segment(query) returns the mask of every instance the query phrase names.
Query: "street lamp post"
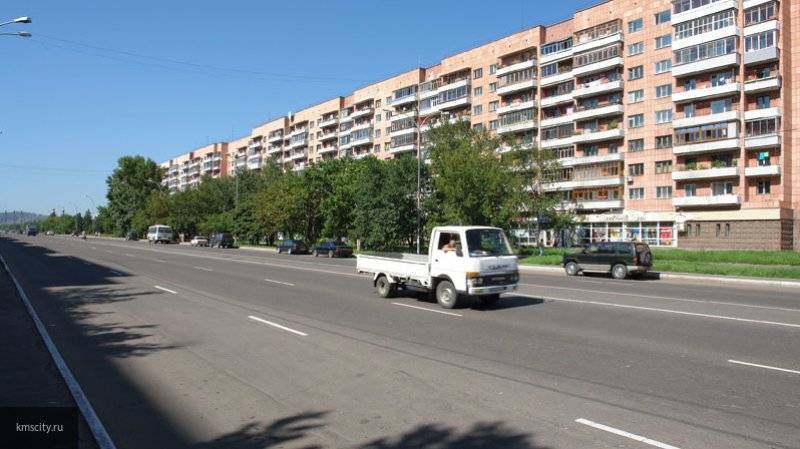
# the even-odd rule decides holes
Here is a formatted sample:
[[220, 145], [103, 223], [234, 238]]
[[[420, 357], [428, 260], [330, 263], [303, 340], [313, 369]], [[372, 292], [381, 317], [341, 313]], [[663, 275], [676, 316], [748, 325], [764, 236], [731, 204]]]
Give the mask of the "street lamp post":
[[[23, 23], [27, 24], [32, 22], [31, 18], [27, 16], [22, 16], [24, 17], [19, 17], [12, 20], [0, 23], [0, 26], [3, 26], [13, 24], [18, 24]], [[0, 33], [0, 36], [16, 36], [26, 38], [31, 37], [31, 33], [26, 31], [21, 31], [19, 32], [10, 32]]]

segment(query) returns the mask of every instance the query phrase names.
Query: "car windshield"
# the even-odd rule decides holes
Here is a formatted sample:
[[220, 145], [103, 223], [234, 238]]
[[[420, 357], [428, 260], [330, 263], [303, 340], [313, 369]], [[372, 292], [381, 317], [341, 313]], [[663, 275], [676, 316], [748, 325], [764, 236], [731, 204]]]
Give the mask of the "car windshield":
[[470, 257], [503, 256], [512, 254], [510, 246], [503, 232], [498, 229], [474, 229], [466, 231], [467, 246]]

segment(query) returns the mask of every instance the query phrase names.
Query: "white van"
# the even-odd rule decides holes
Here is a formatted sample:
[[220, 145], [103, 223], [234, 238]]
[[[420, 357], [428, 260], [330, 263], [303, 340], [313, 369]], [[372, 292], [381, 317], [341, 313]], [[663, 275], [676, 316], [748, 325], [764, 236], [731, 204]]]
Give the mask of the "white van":
[[174, 235], [173, 231], [170, 226], [156, 224], [148, 228], [147, 237], [149, 243], [171, 243], [174, 239]]

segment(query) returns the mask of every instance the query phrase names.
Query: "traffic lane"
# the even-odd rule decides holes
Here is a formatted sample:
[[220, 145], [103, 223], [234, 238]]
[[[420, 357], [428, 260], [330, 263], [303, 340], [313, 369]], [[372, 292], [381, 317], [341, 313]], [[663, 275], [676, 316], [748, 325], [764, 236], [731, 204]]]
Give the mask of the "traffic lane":
[[[532, 386], [465, 369], [475, 365], [469, 361], [444, 363], [386, 346], [387, 342], [375, 341], [372, 335], [342, 339], [331, 333], [319, 342], [327, 346], [321, 351], [306, 353], [291, 339], [275, 340], [272, 330], [243, 325], [194, 301], [187, 308], [180, 299], [197, 299], [180, 290], [172, 298], [151, 297], [150, 304], [145, 301], [115, 302], [115, 311], [102, 309], [104, 316], [116, 320], [157, 323], [169, 341], [192, 342], [191, 352], [204, 358], [207, 364], [227, 366], [222, 372], [200, 369], [184, 351], [176, 349], [165, 359], [153, 354], [128, 360], [124, 366], [128, 377], [142, 381], [141, 394], [149, 397], [156, 405], [153, 415], [186, 435], [221, 443], [233, 432], [219, 434], [220, 416], [211, 409], [220, 408], [232, 421], [241, 415], [241, 408], [251, 403], [247, 396], [265, 393], [294, 410], [315, 410], [332, 407], [330, 432], [347, 436], [356, 442], [377, 433], [376, 437], [392, 437], [391, 432], [403, 432], [407, 423], [422, 426], [436, 423], [461, 430], [470, 422], [484, 422], [488, 411], [493, 422], [503, 422], [502, 429], [524, 429], [520, 436], [535, 428], [539, 437], [564, 447], [582, 448], [606, 439], [609, 447], [611, 439], [580, 428], [566, 434], [560, 429], [588, 407], [582, 406], [565, 416], [538, 418], [518, 412], [525, 409], [526, 401], [509, 404], [509, 398], [533, 398], [547, 410], [571, 408], [563, 403], [574, 400], [545, 390], [530, 392]], [[119, 447], [178, 447], [161, 440], [166, 436], [157, 427], [139, 435], [122, 435], [112, 427], [112, 434], [123, 442]], [[48, 276], [49, 282], [67, 283], [83, 267], [77, 260], [63, 256], [66, 265], [53, 266]], [[127, 409], [142, 409], [128, 404], [123, 414], [103, 401], [98, 401], [101, 414], [114, 425], [126, 419], [142, 422]], [[478, 426], [482, 441], [506, 440], [495, 424]], [[247, 413], [262, 418], [275, 404], [263, 404], [259, 407], [245, 407]], [[219, 378], [228, 379], [228, 374], [241, 382], [234, 382], [248, 394], [238, 393]], [[109, 396], [117, 399], [118, 388], [108, 388]], [[196, 390], [189, 394], [183, 384], [195, 385]], [[210, 403], [209, 392], [218, 398]], [[474, 435], [465, 428], [464, 435]], [[196, 370], [202, 379], [192, 373]]]
[[[502, 319], [490, 329], [477, 328], [473, 322], [457, 333], [458, 323], [448, 323], [448, 329], [453, 333], [440, 348], [444, 350], [478, 355], [484, 359], [535, 370], [539, 375], [551, 375], [554, 382], [564, 382], [565, 376], [579, 382], [589, 382], [591, 386], [587, 391], [610, 390], [609, 395], [641, 395], [636, 403], [675, 401], [688, 406], [710, 407], [708, 413], [726, 413], [731, 401], [729, 391], [741, 391], [734, 405], [745, 410], [741, 415], [761, 419], [771, 412], [776, 414], [774, 422], [762, 422], [759, 426], [790, 425], [796, 421], [793, 415], [784, 415], [786, 393], [794, 388], [793, 379], [771, 381], [767, 386], [753, 388], [741, 378], [751, 375], [726, 364], [726, 356], [731, 352], [698, 354], [691, 351], [701, 341], [713, 340], [707, 333], [698, 337], [697, 331], [687, 332], [680, 327], [686, 323], [665, 324], [671, 321], [624, 314], [599, 314], [593, 311], [589, 319], [582, 315], [552, 313], [555, 309], [538, 310], [538, 321], [525, 320], [506, 335], [498, 335], [497, 329], [509, 329], [509, 319]], [[390, 309], [367, 310], [362, 303], [354, 309], [349, 307], [349, 295], [336, 299], [334, 308], [324, 305], [325, 311], [320, 314], [319, 305], [308, 299], [330, 292], [316, 290], [310, 295], [285, 293], [284, 310], [393, 338], [408, 338], [408, 328], [401, 328], [397, 333], [387, 328], [402, 318], [394, 318]], [[205, 291], [221, 288], [216, 292], [236, 297], [259, 298], [254, 304], [270, 301], [269, 308], [276, 305], [261, 286], [249, 291], [241, 287], [264, 272], [258, 268], [251, 274], [244, 273], [254, 267], [239, 268], [227, 273], [223, 267], [216, 268], [232, 285], [225, 284], [220, 288], [220, 281], [179, 264], [172, 273], [174, 278], [195, 277], [174, 288], [197, 288]], [[740, 342], [731, 338], [741, 328], [710, 327], [717, 340], [740, 347]], [[304, 278], [293, 278], [294, 272], [285, 269], [282, 273], [269, 275], [276, 280], [302, 288], [308, 286]], [[443, 342], [440, 332], [428, 335], [415, 330], [413, 342], [423, 344], [427, 341]], [[749, 338], [766, 342], [768, 348], [784, 336], [767, 333], [760, 338]], [[426, 320], [426, 316], [414, 317], [417, 326], [427, 329]], [[347, 282], [334, 291], [353, 291], [354, 284]], [[692, 381], [692, 385], [687, 387], [686, 380], [696, 378], [700, 372], [705, 382]], [[680, 342], [669, 342], [666, 334], [685, 338]], [[475, 334], [493, 336], [475, 343]], [[336, 278], [325, 281], [335, 287]], [[609, 328], [625, 331], [609, 334]], [[370, 288], [363, 292], [369, 302]], [[470, 311], [459, 311], [465, 317]], [[637, 329], [636, 333], [629, 332], [632, 327]], [[563, 354], [571, 354], [566, 361]], [[699, 331], [708, 330], [704, 325]], [[531, 333], [531, 326], [538, 332]]]
[[[588, 395], [594, 395], [581, 398], [585, 399], [590, 396], [595, 402], [599, 402], [605, 405], [613, 405], [616, 410], [610, 411], [605, 409], [596, 411], [590, 414], [609, 417], [613, 417], [621, 413], [624, 414], [633, 412], [646, 414], [646, 418], [654, 421], [653, 428], [648, 430], [656, 431], [659, 427], [663, 429], [664, 424], [655, 424], [664, 419], [672, 420], [669, 425], [678, 425], [686, 420], [685, 416], [672, 417], [657, 415], [654, 417], [646, 410], [642, 410], [643, 404], [645, 409], [650, 405], [652, 410], [673, 409], [677, 407], [685, 409], [699, 406], [696, 404], [691, 404], [681, 403], [680, 406], [673, 400], [652, 394], [643, 395], [630, 388], [614, 388], [610, 393], [608, 387], [596, 382], [588, 385], [575, 385], [575, 388], [568, 388], [565, 390], [556, 390], [564, 394], [575, 394], [575, 391], [584, 392]], [[748, 429], [753, 425], [774, 435], [782, 435], [786, 433], [786, 429], [781, 429], [779, 424], [764, 421], [759, 419], [755, 420], [748, 420], [745, 414], [745, 422], [730, 423], [731, 419], [724, 411], [709, 409], [705, 405], [701, 405], [703, 414], [711, 419], [719, 419], [726, 424], [718, 428], [703, 428], [702, 424], [697, 426], [704, 432], [719, 432], [723, 435], [732, 434], [727, 436], [729, 437], [742, 434], [734, 434], [738, 430], [747, 430], [747, 434], [756, 438], [759, 436], [758, 429]], [[533, 376], [529, 384], [537, 385], [541, 388], [549, 388], [546, 386], [542, 387], [543, 376], [546, 377], [541, 370], [531, 373], [531, 369], [527, 367], [518, 374], [521, 376]], [[574, 380], [567, 378], [565, 382], [565, 377], [559, 373], [563, 370], [557, 368], [558, 372], [549, 374], [556, 378], [552, 380], [553, 384], [563, 387], [565, 384], [574, 382]], [[460, 356], [469, 356], [472, 361], [470, 365], [490, 363], [492, 359], [475, 359], [468, 355], [447, 349], [442, 349], [443, 353], [451, 355], [456, 354]], [[507, 372], [510, 370], [520, 370], [518, 365], [506, 363], [500, 363], [503, 372]], [[630, 396], [631, 403], [627, 406], [621, 406], [618, 404], [620, 393], [627, 397]], [[692, 431], [685, 429], [686, 434], [697, 434], [698, 430], [695, 427]], [[687, 413], [684, 409], [683, 413], [690, 415], [701, 412], [697, 410], [692, 410]], [[701, 440], [709, 437], [701, 432], [701, 434], [695, 436]], [[469, 331], [475, 332], [480, 335], [486, 334], [480, 329]], [[727, 443], [727, 445], [722, 447], [734, 447], [740, 445]], [[457, 337], [458, 340], [464, 340], [470, 338], [467, 336], [462, 337]], [[586, 357], [579, 354], [574, 354], [577, 358], [582, 359]], [[589, 354], [596, 352], [596, 348], [590, 348]], [[631, 358], [636, 359], [637, 354], [628, 354]], [[641, 422], [642, 416], [638, 416], [634, 419]], [[372, 338], [381, 336], [371, 333], [370, 336]], [[604, 396], [610, 396], [612, 399], [604, 399]], [[491, 352], [496, 352], [497, 348], [492, 348]], [[738, 415], [736, 418], [741, 421], [742, 417]], [[422, 328], [428, 328], [429, 326], [423, 324]], [[724, 429], [729, 426], [731, 430], [727, 431]], [[719, 377], [715, 373], [710, 377]], [[722, 436], [718, 435], [713, 438], [722, 438]], [[425, 346], [430, 349], [430, 344]], [[564, 353], [564, 348], [559, 351]], [[648, 366], [652, 363], [644, 363]], [[706, 447], [713, 447], [711, 444]], [[647, 387], [652, 389], [652, 385]], [[567, 370], [562, 372], [571, 372]], [[533, 352], [536, 353], [535, 347]], [[416, 326], [420, 326], [418, 322]]]

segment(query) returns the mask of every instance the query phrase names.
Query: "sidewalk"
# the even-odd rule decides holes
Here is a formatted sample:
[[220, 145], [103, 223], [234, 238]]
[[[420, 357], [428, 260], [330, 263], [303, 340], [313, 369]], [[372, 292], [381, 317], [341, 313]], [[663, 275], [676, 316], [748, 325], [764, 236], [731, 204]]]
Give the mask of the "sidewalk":
[[[0, 348], [0, 407], [75, 407], [75, 403], [15, 288], [10, 278], [0, 265], [0, 339], [3, 343]], [[97, 448], [96, 444], [85, 422], [81, 416], [79, 430], [79, 448]]]

